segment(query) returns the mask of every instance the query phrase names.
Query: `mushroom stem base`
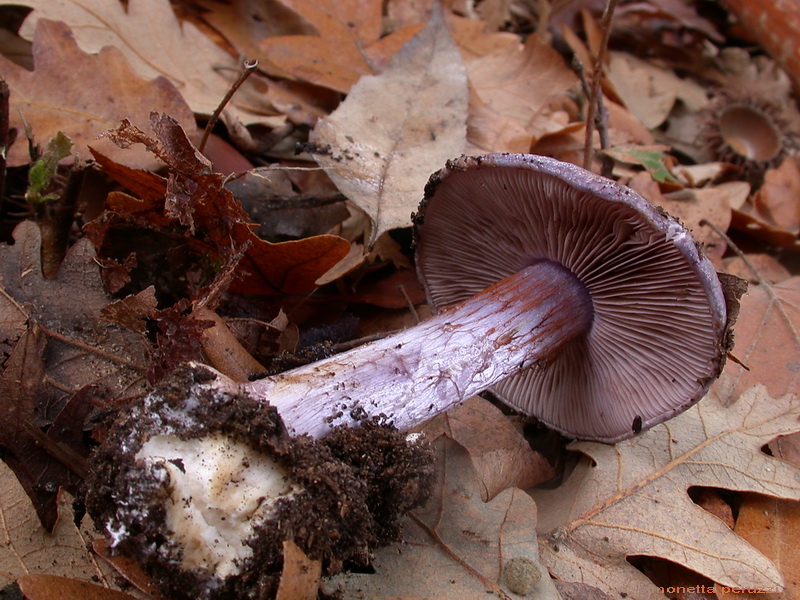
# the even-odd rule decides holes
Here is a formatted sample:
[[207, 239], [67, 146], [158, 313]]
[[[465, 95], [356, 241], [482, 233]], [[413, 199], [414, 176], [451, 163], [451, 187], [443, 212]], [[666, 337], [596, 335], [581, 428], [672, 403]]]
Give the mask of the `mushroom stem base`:
[[282, 374], [242, 385], [251, 395], [268, 401], [277, 408], [288, 428], [296, 434], [307, 433], [314, 437], [324, 437], [335, 425], [354, 425], [366, 418], [384, 416], [400, 430], [411, 428], [477, 394], [520, 370], [552, 356], [567, 342], [585, 332], [591, 323], [593, 312], [591, 300], [585, 288], [571, 272], [551, 261], [540, 261], [460, 303], [444, 309], [430, 319], [405, 331], [332, 357]]

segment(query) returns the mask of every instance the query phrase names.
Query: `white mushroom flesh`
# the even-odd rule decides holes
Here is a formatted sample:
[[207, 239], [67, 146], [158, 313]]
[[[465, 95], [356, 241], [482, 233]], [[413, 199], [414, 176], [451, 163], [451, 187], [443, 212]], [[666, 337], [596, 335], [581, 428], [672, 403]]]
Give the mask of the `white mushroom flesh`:
[[252, 549], [244, 543], [252, 536], [255, 527], [274, 511], [278, 500], [296, 492], [284, 469], [263, 453], [258, 453], [248, 446], [221, 434], [215, 434], [197, 439], [183, 440], [174, 435], [160, 435], [151, 437], [136, 454], [136, 459], [167, 471], [170, 479], [170, 500], [166, 515], [166, 525], [173, 533], [173, 538], [183, 549], [183, 569], [200, 568], [211, 570], [221, 578], [237, 574], [243, 561], [252, 555]]

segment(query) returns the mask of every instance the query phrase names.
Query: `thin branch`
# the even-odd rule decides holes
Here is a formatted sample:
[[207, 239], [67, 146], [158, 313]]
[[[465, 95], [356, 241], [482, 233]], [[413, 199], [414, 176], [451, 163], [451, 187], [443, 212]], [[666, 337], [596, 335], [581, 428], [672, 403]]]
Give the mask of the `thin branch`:
[[198, 150], [202, 153], [204, 149], [211, 132], [218, 121], [223, 110], [238, 89], [255, 70], [258, 66], [258, 60], [244, 60], [243, 67], [241, 72], [211, 116], [206, 126], [201, 140], [198, 146]]
[[590, 170], [592, 158], [593, 137], [597, 112], [604, 110], [600, 102], [602, 73], [610, 35], [613, 16], [618, 0], [608, 0], [602, 19], [603, 35], [596, 59], [592, 76], [590, 95], [588, 100], [586, 122], [586, 130], [583, 167]]

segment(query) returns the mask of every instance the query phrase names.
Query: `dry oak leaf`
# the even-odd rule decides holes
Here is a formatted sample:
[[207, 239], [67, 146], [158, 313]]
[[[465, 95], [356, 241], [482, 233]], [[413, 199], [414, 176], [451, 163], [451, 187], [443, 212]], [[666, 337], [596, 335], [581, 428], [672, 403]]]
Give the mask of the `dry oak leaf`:
[[59, 511], [61, 515], [53, 532], [49, 533], [41, 526], [27, 496], [10, 469], [0, 461], [0, 589], [19, 578], [31, 574], [43, 574], [60, 575], [85, 581], [99, 582], [106, 587], [117, 589], [115, 582], [117, 578], [109, 565], [86, 550], [95, 534], [88, 518], [80, 528], [75, 525], [71, 505], [72, 499], [62, 494], [59, 501]]
[[[0, 56], [0, 69], [10, 88], [10, 126], [18, 131], [17, 141], [8, 152], [8, 166], [29, 164], [30, 158], [24, 134], [24, 122], [30, 123], [37, 144], [43, 145], [60, 130], [75, 142], [73, 153], [88, 158], [87, 142], [119, 159], [122, 151], [108, 141], [96, 139], [100, 134], [117, 125], [124, 117], [139, 125], [147, 124], [151, 109], [170, 113], [192, 133], [195, 128], [194, 117], [178, 91], [166, 79], [145, 80], [136, 73], [117, 49], [106, 48], [96, 55], [86, 54], [79, 49], [68, 26], [63, 23], [40, 20], [33, 41], [34, 72], [29, 71]], [[141, 151], [125, 153], [125, 163], [138, 168], [152, 168], [158, 164], [150, 154]]]
[[774, 285], [764, 284], [749, 287], [747, 293], [742, 297], [739, 317], [735, 329], [736, 345], [733, 352], [737, 359], [747, 365], [749, 371], [730, 361], [716, 385], [721, 398], [729, 398], [732, 403], [747, 389], [759, 383], [765, 385], [770, 396], [778, 397], [788, 393], [797, 393], [800, 388], [800, 277], [796, 276]]
[[[209, 114], [213, 112], [237, 77], [239, 69], [236, 59], [219, 47], [191, 23], [179, 21], [173, 11], [168, 0], [134, 0], [124, 3], [114, 0], [20, 0], [12, 3], [25, 5], [34, 9], [20, 28], [20, 34], [30, 40], [40, 19], [60, 20], [72, 28], [79, 46], [86, 52], [95, 53], [108, 46], [113, 46], [124, 55], [138, 76], [150, 79], [162, 76], [171, 81], [195, 113]], [[252, 101], [255, 95], [242, 93], [235, 96], [227, 110], [247, 124], [262, 120], [261, 110], [270, 111], [272, 106], [265, 101], [263, 106], [242, 106], [242, 98]], [[159, 110], [149, 100], [144, 110]], [[74, 72], [66, 66], [65, 77], [74, 77]], [[93, 79], [89, 78], [82, 83], [91, 91], [95, 86], [85, 84]], [[243, 91], [250, 87], [251, 82], [245, 84]]]
[[507, 45], [496, 51], [467, 63], [470, 82], [482, 102], [495, 113], [515, 119], [536, 139], [563, 127], [563, 123], [552, 125], [549, 118], [551, 112], [559, 112], [553, 109], [553, 104], [578, 82], [577, 76], [567, 67], [561, 55], [534, 35], [530, 35], [524, 44]]
[[37, 225], [26, 220], [14, 230], [14, 245], [0, 245], [0, 312], [15, 331], [21, 322], [33, 322], [42, 327], [48, 340], [44, 355], [48, 387], [60, 397], [92, 383], [103, 385], [120, 396], [141, 392], [141, 372], [146, 361], [144, 342], [139, 336], [118, 326], [102, 322], [99, 315], [109, 301], [102, 284], [94, 250], [88, 239], [80, 239], [69, 251], [54, 279], [44, 279], [41, 272], [40, 259], [41, 236]]
[[756, 593], [746, 593], [717, 590], [718, 600], [730, 600], [735, 597], [750, 600], [757, 598], [765, 600], [797, 600], [800, 596], [800, 556], [796, 550], [798, 536], [800, 536], [800, 503], [776, 499], [753, 494], [745, 494], [738, 514], [734, 531], [774, 561], [784, 576], [786, 588], [783, 593], [776, 590], [760, 590]]
[[625, 560], [629, 556], [656, 556], [682, 565], [722, 585], [743, 589], [777, 590], [783, 587], [783, 577], [774, 564], [720, 521], [692, 502], [686, 490], [696, 485], [751, 492], [787, 499], [800, 500], [800, 470], [761, 451], [762, 447], [776, 437], [800, 430], [800, 402], [792, 395], [771, 399], [762, 385], [747, 390], [734, 405], [725, 407], [714, 391], [688, 411], [638, 437], [613, 445], [585, 442], [573, 443], [569, 448], [585, 455], [566, 484], [553, 491], [537, 491], [533, 495], [539, 509], [542, 561], [557, 579], [588, 583], [617, 598], [664, 600], [661, 590]]
[[436, 417], [425, 424], [424, 431], [427, 437], [432, 440], [444, 435], [460, 444], [468, 452], [481, 487], [481, 499], [487, 502], [504, 490], [513, 487], [525, 489], [552, 478], [556, 473], [543, 456], [533, 451], [524, 436], [499, 409], [484, 399], [476, 396], [444, 414]]
[[448, 599], [457, 598], [499, 598], [509, 600], [520, 597], [510, 591], [502, 571], [511, 559], [517, 559], [528, 567], [528, 573], [537, 572], [541, 579], [526, 594], [538, 600], [555, 600], [559, 598], [551, 579], [540, 563], [535, 535], [536, 506], [526, 493], [516, 488], [507, 489], [485, 504], [481, 498], [481, 486], [473, 469], [471, 460], [465, 450], [454, 442], [443, 437], [435, 442], [439, 477], [433, 497], [424, 508], [414, 511], [404, 527], [402, 546], [394, 545], [378, 549], [373, 564], [375, 574], [342, 574], [323, 582], [323, 591], [330, 593], [339, 590], [347, 599], [404, 598]]
[[769, 243], [796, 250], [800, 247], [800, 167], [796, 158], [788, 156], [778, 168], [768, 170], [764, 178], [764, 183], [758, 191], [734, 213], [734, 227]]
[[458, 50], [446, 27], [441, 10], [436, 8], [425, 28], [398, 52], [382, 75], [362, 77], [342, 104], [328, 117], [319, 121], [310, 136], [315, 159], [326, 171], [341, 192], [367, 214], [373, 223], [368, 245], [372, 246], [383, 231], [411, 225], [411, 214], [417, 207], [431, 172], [444, 165], [446, 160], [462, 153], [465, 146], [468, 97], [467, 76]]
[[261, 42], [261, 48], [269, 61], [291, 77], [341, 92], [347, 93], [360, 77], [378, 72], [389, 57], [417, 31], [418, 27], [404, 28], [381, 39], [383, 29], [381, 0], [279, 0], [282, 4], [294, 11], [316, 30], [317, 35], [284, 35], [267, 38]]
[[[173, 226], [179, 221], [194, 244], [212, 252], [226, 260], [232, 260], [234, 246], [245, 251], [236, 266], [239, 277], [232, 282], [231, 290], [246, 293], [305, 293], [315, 288], [317, 279], [348, 254], [350, 244], [336, 235], [318, 235], [299, 240], [271, 243], [256, 236], [241, 204], [224, 185], [226, 176], [211, 172], [209, 163], [192, 144], [179, 124], [169, 117], [152, 113], [151, 125], [156, 137], [151, 137], [129, 123], [125, 123], [109, 135], [123, 146], [142, 143], [171, 168], [168, 179], [148, 172], [136, 171], [117, 164], [97, 152], [92, 153], [107, 174], [142, 197], [141, 201], [122, 193], [111, 193], [107, 201], [107, 209], [115, 214], [143, 224], [149, 221], [152, 228]], [[100, 229], [90, 235], [98, 247], [106, 232]]]

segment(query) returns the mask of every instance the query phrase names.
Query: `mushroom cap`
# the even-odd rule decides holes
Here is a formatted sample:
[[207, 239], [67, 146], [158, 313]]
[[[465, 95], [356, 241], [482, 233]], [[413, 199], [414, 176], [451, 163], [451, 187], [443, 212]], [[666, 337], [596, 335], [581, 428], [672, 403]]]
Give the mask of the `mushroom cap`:
[[572, 272], [586, 287], [595, 311], [590, 328], [567, 344], [560, 353], [496, 385], [492, 391], [505, 402], [570, 437], [607, 442], [622, 440], [686, 410], [704, 395], [721, 370], [726, 354], [726, 308], [721, 285], [714, 269], [683, 226], [630, 189], [571, 164], [540, 156], [517, 154], [496, 154], [455, 159], [431, 177], [415, 221], [418, 273], [432, 306], [440, 307], [461, 301], [527, 266], [543, 260], [556, 261]]

